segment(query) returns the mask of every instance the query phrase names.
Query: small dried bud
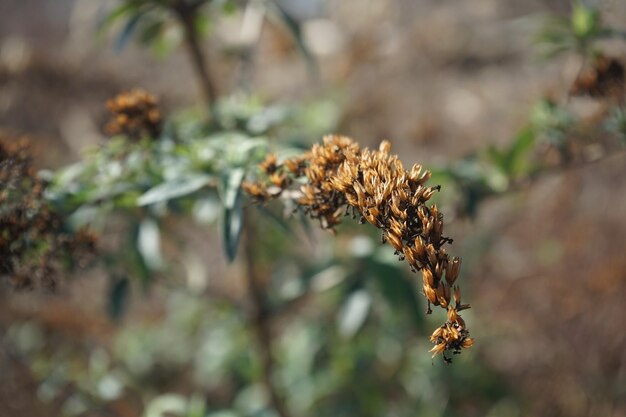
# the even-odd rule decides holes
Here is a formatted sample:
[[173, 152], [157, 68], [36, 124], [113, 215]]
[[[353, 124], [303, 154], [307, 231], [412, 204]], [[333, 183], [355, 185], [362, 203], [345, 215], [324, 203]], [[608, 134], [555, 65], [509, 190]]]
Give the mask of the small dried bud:
[[456, 309], [452, 308], [453, 307], [448, 307], [448, 311], [447, 315], [448, 317], [448, 321], [453, 323], [457, 322], [458, 317], [459, 317], [457, 312]]
[[444, 342], [442, 342], [433, 347], [429, 352], [433, 353], [432, 357], [434, 358], [436, 355], [441, 354], [446, 350], [447, 346], [448, 345]]
[[[460, 273], [461, 259], [457, 257], [453, 257], [452, 261], [447, 264], [446, 269], [445, 278], [447, 282], [450, 286], [453, 286]], [[455, 290], [455, 298], [456, 296], [456, 288]]]
[[469, 348], [474, 345], [475, 342], [473, 338], [467, 338], [461, 343], [462, 348]]
[[423, 283], [428, 286], [432, 288], [436, 288], [432, 272], [427, 268], [426, 268], [422, 270]]
[[263, 171], [264, 172], [269, 175], [274, 173], [277, 169], [278, 168], [277, 163], [277, 156], [274, 154], [269, 154], [265, 159], [259, 166]]
[[162, 118], [158, 106], [158, 100], [146, 91], [139, 89], [135, 89], [127, 92], [124, 92], [113, 98], [107, 101], [106, 106], [112, 114], [112, 120], [107, 124], [106, 129], [107, 133], [113, 135], [124, 134], [133, 139], [140, 139], [144, 137], [154, 138], [158, 137], [161, 131]]

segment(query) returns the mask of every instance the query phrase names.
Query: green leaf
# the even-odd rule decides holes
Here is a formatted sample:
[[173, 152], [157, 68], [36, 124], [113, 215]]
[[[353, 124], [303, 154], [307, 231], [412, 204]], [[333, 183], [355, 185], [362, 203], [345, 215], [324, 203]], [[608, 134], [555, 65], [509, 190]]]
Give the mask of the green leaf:
[[147, 265], [139, 249], [140, 231], [140, 223], [134, 223], [132, 227], [129, 231], [129, 238], [124, 246], [117, 255], [118, 256], [126, 259], [128, 263], [133, 269], [133, 273], [137, 275], [145, 290], [151, 281], [152, 275], [150, 268]]
[[174, 179], [155, 186], [147, 191], [137, 199], [137, 206], [145, 206], [189, 195], [201, 189], [211, 183], [215, 177], [205, 174], [197, 174]]
[[343, 336], [349, 338], [353, 337], [364, 324], [370, 310], [371, 304], [371, 298], [368, 292], [362, 288], [351, 293], [342, 307], [338, 314], [337, 320], [339, 333]]
[[245, 170], [242, 168], [235, 168], [226, 172], [222, 177], [221, 192], [224, 205], [222, 230], [223, 242], [228, 261], [232, 262], [236, 255], [243, 226], [243, 196], [241, 190], [241, 184], [245, 175]]
[[162, 33], [165, 23], [163, 20], [158, 20], [158, 19], [142, 26], [139, 36], [139, 40], [142, 45], [149, 45], [155, 42]]
[[519, 132], [516, 137], [509, 154], [509, 173], [513, 176], [518, 176], [525, 173], [530, 163], [528, 156], [529, 152], [533, 149], [536, 137], [535, 132], [531, 127], [526, 127]]
[[185, 417], [188, 406], [188, 399], [182, 395], [176, 394], [165, 394], [158, 396], [148, 402], [145, 413], [145, 417], [161, 417], [170, 416]]
[[149, 218], [142, 221], [139, 226], [137, 241], [137, 248], [142, 257], [144, 262], [149, 269], [156, 270], [162, 268], [163, 264], [161, 249], [161, 238], [159, 225], [157, 223], [154, 219]]
[[99, 30], [105, 29], [117, 20], [123, 17], [128, 14], [138, 11], [142, 6], [139, 2], [125, 2], [112, 10], [109, 14], [106, 15], [104, 19], [100, 22], [99, 26]]
[[580, 0], [573, 5], [571, 17], [571, 25], [573, 33], [580, 39], [588, 39], [598, 32], [600, 28], [600, 15], [597, 9], [585, 6]]
[[109, 316], [114, 320], [119, 320], [123, 315], [127, 306], [130, 289], [130, 283], [127, 277], [115, 278], [113, 281], [109, 291], [108, 304], [107, 308]]
[[131, 37], [144, 14], [143, 12], [139, 12], [128, 19], [117, 40], [115, 44], [115, 50], [118, 54], [124, 49]]

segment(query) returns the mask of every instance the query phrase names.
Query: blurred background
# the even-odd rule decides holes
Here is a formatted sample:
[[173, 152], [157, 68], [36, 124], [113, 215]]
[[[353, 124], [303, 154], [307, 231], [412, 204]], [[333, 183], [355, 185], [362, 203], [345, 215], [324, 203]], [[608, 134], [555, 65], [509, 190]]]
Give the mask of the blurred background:
[[[460, 282], [465, 300], [473, 306], [464, 316], [477, 343], [448, 365], [430, 355], [428, 337], [444, 315], [439, 311], [428, 317], [417, 279], [368, 226], [343, 225], [335, 238], [325, 231], [288, 231], [251, 213], [259, 240], [252, 265], [263, 283], [268, 311], [259, 306], [245, 278], [247, 264], [239, 257], [229, 264], [216, 228], [179, 215], [161, 219], [169, 234], [159, 248], [176, 266], [156, 273], [149, 286], [133, 270], [122, 265], [123, 282], [98, 266], [74, 273], [53, 292], [0, 290], [0, 417], [75, 416], [242, 416], [626, 416], [626, 218], [626, 154], [624, 144], [623, 94], [615, 100], [596, 90], [578, 95], [572, 86], [586, 74], [599, 81], [602, 69], [575, 47], [549, 59], [541, 53], [542, 43], [560, 45], [549, 35], [550, 15], [575, 23], [574, 9], [586, 7], [598, 11], [604, 26], [626, 31], [626, 3], [616, 0], [575, 3], [564, 0], [505, 2], [493, 0], [341, 0], [211, 1], [202, 21], [200, 45], [226, 118], [231, 110], [246, 115], [246, 121], [278, 128], [259, 128], [274, 147], [297, 143], [306, 147], [326, 133], [341, 133], [371, 148], [386, 138], [407, 167], [417, 161], [435, 173], [432, 183], [444, 186], [437, 202], [445, 214], [447, 234], [455, 240], [448, 251], [464, 259]], [[81, 160], [85, 150], [107, 142], [105, 101], [128, 88], [143, 88], [158, 96], [163, 114], [189, 118], [204, 110], [205, 93], [187, 49], [184, 33], [176, 22], [155, 20], [152, 38], [147, 24], [135, 28], [131, 17], [110, 18], [122, 3], [114, 0], [1, 0], [0, 5], [0, 131], [3, 137], [29, 136], [37, 169], [55, 170]], [[116, 247], [133, 222], [118, 215], [101, 232], [102, 247]], [[622, 63], [626, 44], [620, 37], [598, 41], [605, 54]], [[623, 68], [614, 78], [623, 90]]]

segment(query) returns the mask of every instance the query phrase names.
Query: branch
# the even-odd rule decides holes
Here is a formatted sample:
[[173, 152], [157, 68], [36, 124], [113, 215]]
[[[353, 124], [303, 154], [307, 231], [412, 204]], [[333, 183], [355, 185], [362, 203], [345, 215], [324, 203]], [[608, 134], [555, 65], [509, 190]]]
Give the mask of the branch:
[[265, 292], [265, 286], [262, 281], [262, 277], [258, 274], [254, 264], [255, 259], [254, 248], [257, 242], [253, 222], [247, 219], [245, 226], [245, 233], [243, 245], [246, 276], [253, 311], [251, 323], [254, 327], [254, 330], [257, 341], [261, 361], [262, 381], [268, 394], [272, 406], [276, 411], [280, 417], [291, 417], [283, 398], [278, 392], [272, 380], [272, 376], [274, 368], [274, 360], [272, 354], [272, 345], [271, 324], [272, 316], [266, 301]]
[[202, 50], [195, 25], [195, 19], [198, 9], [204, 2], [189, 4], [183, 1], [177, 1], [171, 6], [174, 13], [177, 17], [184, 30], [187, 48], [193, 65], [194, 70], [200, 82], [205, 101], [209, 106], [213, 115], [217, 121], [215, 107], [219, 96], [216, 85], [212, 77], [207, 58]]

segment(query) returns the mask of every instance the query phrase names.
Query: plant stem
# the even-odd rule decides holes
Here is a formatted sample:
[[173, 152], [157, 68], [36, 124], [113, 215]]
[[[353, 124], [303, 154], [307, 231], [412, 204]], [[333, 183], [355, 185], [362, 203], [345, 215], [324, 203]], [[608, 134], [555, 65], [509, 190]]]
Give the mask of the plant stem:
[[280, 417], [291, 417], [283, 398], [278, 392], [272, 380], [272, 376], [274, 368], [274, 361], [272, 353], [272, 343], [271, 324], [272, 318], [271, 313], [266, 301], [265, 292], [265, 286], [260, 275], [255, 268], [254, 262], [255, 258], [254, 249], [257, 242], [253, 222], [247, 219], [245, 226], [245, 232], [243, 245], [246, 276], [250, 298], [252, 305], [252, 315], [251, 322], [257, 341], [261, 362], [262, 382], [269, 396], [270, 403]]
[[214, 118], [217, 122], [216, 105], [219, 96], [216, 85], [212, 77], [207, 58], [202, 50], [195, 24], [195, 19], [198, 7], [203, 3], [188, 4], [183, 1], [179, 1], [172, 4], [172, 9], [179, 20], [184, 30], [187, 49], [193, 65], [194, 70], [200, 82], [205, 101], [209, 107]]

